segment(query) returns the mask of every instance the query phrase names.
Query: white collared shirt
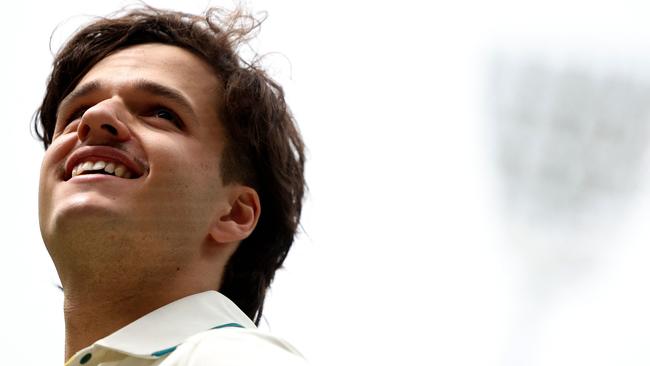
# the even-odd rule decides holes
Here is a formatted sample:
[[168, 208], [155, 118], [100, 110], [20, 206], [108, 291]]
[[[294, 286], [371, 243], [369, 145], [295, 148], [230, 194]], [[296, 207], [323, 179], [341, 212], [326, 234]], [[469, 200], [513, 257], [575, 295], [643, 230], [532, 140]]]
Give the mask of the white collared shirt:
[[229, 299], [216, 291], [208, 291], [185, 297], [155, 310], [86, 348], [81, 350], [66, 362], [65, 366], [204, 366], [305, 365], [306, 361], [299, 352], [285, 341], [258, 330], [252, 321]]

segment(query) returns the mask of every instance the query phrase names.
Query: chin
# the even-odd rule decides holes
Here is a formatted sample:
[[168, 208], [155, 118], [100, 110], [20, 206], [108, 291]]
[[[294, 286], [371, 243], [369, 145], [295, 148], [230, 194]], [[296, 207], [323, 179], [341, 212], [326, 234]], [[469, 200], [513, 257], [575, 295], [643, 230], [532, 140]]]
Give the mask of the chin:
[[104, 217], [114, 219], [115, 216], [122, 216], [129, 211], [126, 205], [128, 203], [118, 199], [93, 192], [80, 192], [66, 196], [53, 205], [54, 211], [61, 214], [78, 216], [78, 219], [93, 218], [100, 218]]
[[[133, 210], [118, 207], [118, 201], [87, 195], [74, 195], [58, 202], [48, 211], [42, 213], [41, 232], [44, 243], [59, 273], [67, 278], [72, 275], [77, 276], [86, 276], [93, 272], [101, 273], [101, 263], [122, 264], [125, 258], [134, 251], [134, 244], [143, 242], [141, 236], [143, 231], [135, 230], [136, 225], [133, 220]], [[131, 210], [131, 216], [125, 213]]]
[[58, 200], [52, 200], [40, 213], [42, 233], [46, 244], [52, 233], [57, 233], [57, 236], [73, 236], [65, 239], [65, 241], [74, 240], [78, 238], [90, 236], [96, 239], [98, 234], [102, 233], [113, 232], [122, 225], [118, 225], [118, 221], [127, 220], [128, 209], [124, 205], [120, 206], [118, 200], [90, 193], [85, 192], [80, 194], [73, 194]]

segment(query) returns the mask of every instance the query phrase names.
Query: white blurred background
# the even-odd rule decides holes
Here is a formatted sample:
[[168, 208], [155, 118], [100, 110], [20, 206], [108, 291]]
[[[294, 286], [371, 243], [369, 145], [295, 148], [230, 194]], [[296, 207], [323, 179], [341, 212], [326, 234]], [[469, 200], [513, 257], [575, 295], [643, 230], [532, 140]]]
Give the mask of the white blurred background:
[[[266, 62], [273, 76], [282, 83], [309, 148], [308, 179], [310, 190], [304, 211], [302, 232], [267, 300], [264, 328], [289, 340], [316, 365], [416, 364], [421, 365], [647, 365], [650, 361], [650, 290], [646, 288], [650, 258], [648, 147], [650, 140], [650, 5], [642, 1], [526, 1], [384, 2], [336, 0], [324, 2], [248, 1], [252, 12], [268, 11], [268, 17], [254, 46], [259, 53], [271, 53]], [[62, 293], [55, 287], [59, 280], [41, 241], [37, 219], [37, 186], [42, 147], [30, 134], [30, 120], [43, 95], [53, 52], [90, 15], [105, 15], [133, 2], [115, 1], [17, 2], [4, 6], [0, 34], [2, 48], [0, 102], [4, 117], [0, 157], [4, 170], [0, 192], [2, 240], [0, 336], [5, 364], [56, 364], [63, 361]], [[208, 1], [150, 1], [151, 5], [200, 13]], [[235, 3], [212, 1], [230, 7]]]

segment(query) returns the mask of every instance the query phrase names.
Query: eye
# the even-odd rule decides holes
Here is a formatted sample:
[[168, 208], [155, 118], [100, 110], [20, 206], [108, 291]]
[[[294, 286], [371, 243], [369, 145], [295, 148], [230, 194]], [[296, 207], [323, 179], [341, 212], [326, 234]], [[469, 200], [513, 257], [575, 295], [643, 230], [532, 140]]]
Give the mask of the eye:
[[61, 126], [62, 132], [65, 133], [71, 132], [76, 130], [77, 123], [83, 115], [90, 107], [85, 105], [83, 105], [73, 110], [73, 112], [68, 114], [62, 121]]
[[166, 119], [172, 121], [176, 120], [175, 119], [175, 117], [170, 111], [163, 109], [159, 109], [153, 114], [158, 118]]
[[155, 118], [167, 120], [171, 122], [175, 125], [180, 128], [182, 127], [182, 122], [178, 116], [174, 112], [167, 108], [163, 107], [157, 107], [152, 110], [151, 115], [151, 116]]
[[89, 109], [89, 106], [83, 105], [73, 111], [65, 120], [65, 125], [67, 125], [76, 120], [82, 117], [85, 112]]

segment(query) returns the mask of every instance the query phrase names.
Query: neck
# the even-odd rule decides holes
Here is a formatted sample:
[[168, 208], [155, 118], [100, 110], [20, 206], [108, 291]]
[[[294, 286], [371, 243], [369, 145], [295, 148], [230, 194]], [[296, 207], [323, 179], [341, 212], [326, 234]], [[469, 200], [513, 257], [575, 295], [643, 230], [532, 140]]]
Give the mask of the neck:
[[66, 287], [64, 294], [65, 346], [65, 360], [69, 359], [80, 350], [109, 335], [156, 309], [183, 297], [196, 293], [202, 292], [209, 289], [187, 288], [183, 291], [171, 291], [173, 287], [160, 290], [134, 291], [75, 291]]
[[76, 296], [70, 296], [66, 290], [64, 301], [65, 341], [65, 360], [69, 359], [78, 351], [129, 323], [132, 318], [136, 316], [133, 309], [127, 309], [133, 303], [130, 301], [109, 301], [105, 300], [95, 301]]
[[[98, 260], [89, 265], [85, 262], [71, 264], [67, 263], [59, 264], [57, 268], [64, 290], [65, 350], [65, 361], [80, 350], [111, 334], [147, 314], [165, 305], [187, 296], [205, 291], [218, 289], [225, 260], [215, 255], [207, 259], [178, 261], [160, 260], [152, 260], [144, 264], [133, 256], [120, 258], [120, 266], [109, 265], [105, 266], [97, 265]], [[115, 263], [117, 260], [103, 260], [108, 263]]]

